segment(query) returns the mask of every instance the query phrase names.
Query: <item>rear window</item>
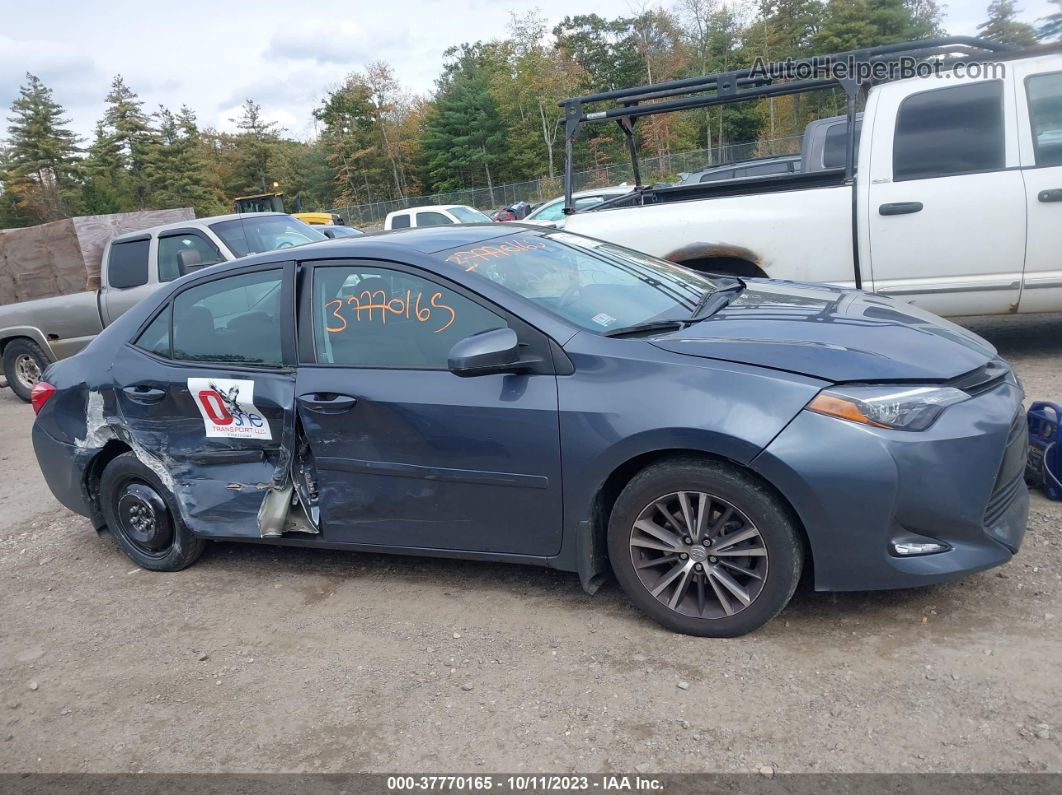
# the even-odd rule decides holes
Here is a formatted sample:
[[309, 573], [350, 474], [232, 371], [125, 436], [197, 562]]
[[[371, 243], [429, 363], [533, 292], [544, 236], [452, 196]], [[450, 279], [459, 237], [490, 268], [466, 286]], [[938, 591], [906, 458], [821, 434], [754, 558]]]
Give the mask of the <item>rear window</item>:
[[[847, 121], [829, 126], [824, 139], [822, 165], [824, 169], [844, 168], [846, 164], [847, 130]], [[855, 146], [854, 159], [858, 162], [859, 139], [861, 128], [861, 121], [857, 121], [855, 128]]]
[[416, 213], [417, 227], [448, 225], [454, 222], [448, 217], [439, 212], [429, 211], [426, 212], [420, 212]]
[[463, 223], [492, 223], [492, 219], [480, 211], [467, 207], [459, 206], [450, 208], [450, 212]]
[[699, 182], [701, 183], [705, 183], [730, 179], [735, 177], [735, 170], [724, 170], [701, 175]]
[[900, 105], [896, 125], [893, 149], [894, 181], [930, 178], [1002, 169], [1005, 164], [1002, 95], [1003, 87], [1002, 81], [987, 81], [972, 84], [928, 91], [907, 97]]
[[148, 258], [150, 243], [148, 238], [112, 243], [108, 261], [108, 287], [121, 289], [145, 285], [148, 281]]

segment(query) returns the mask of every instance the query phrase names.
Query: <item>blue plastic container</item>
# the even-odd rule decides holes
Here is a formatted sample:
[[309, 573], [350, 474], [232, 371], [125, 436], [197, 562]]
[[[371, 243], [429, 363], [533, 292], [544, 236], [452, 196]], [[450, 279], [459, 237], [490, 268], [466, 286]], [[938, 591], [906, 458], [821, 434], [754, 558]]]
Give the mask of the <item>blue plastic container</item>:
[[1028, 411], [1029, 445], [1029, 455], [1026, 468], [1026, 481], [1030, 487], [1041, 488], [1050, 499], [1062, 501], [1062, 407], [1057, 404], [1044, 401], [1032, 403]]

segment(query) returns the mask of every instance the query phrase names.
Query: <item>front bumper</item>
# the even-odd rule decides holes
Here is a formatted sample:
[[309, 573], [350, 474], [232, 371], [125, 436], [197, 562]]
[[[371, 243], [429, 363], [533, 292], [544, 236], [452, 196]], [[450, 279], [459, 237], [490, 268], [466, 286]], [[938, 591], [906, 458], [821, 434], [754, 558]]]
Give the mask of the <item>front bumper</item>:
[[[946, 410], [933, 426], [922, 433], [877, 429], [805, 411], [800, 413], [753, 462], [753, 467], [780, 490], [800, 516], [810, 541], [816, 590], [866, 590], [909, 587], [937, 583], [1005, 563], [1019, 549], [1027, 521], [1029, 498], [1022, 477], [1027, 441], [1021, 390], [1007, 382]], [[946, 552], [901, 558], [891, 552], [891, 541], [919, 536], [947, 544]]]

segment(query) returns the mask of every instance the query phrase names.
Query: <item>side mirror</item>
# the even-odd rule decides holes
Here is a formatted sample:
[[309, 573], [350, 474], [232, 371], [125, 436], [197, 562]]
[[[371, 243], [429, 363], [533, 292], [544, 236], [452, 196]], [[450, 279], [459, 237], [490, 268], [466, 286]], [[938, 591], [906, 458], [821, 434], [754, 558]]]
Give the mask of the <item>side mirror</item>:
[[517, 334], [510, 328], [499, 328], [472, 335], [457, 342], [451, 349], [448, 356], [448, 367], [451, 372], [461, 377], [469, 377], [496, 373], [515, 372], [520, 369], [519, 354], [519, 344]]

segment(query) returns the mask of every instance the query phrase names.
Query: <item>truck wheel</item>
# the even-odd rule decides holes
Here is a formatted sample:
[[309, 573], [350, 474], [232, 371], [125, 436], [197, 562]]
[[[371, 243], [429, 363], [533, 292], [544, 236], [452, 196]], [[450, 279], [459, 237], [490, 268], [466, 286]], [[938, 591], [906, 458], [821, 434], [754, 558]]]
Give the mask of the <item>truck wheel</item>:
[[610, 561], [619, 582], [631, 600], [657, 622], [676, 632], [707, 637], [733, 637], [749, 633], [769, 621], [787, 605], [800, 578], [804, 549], [789, 510], [769, 488], [741, 470], [722, 463], [693, 458], [680, 458], [652, 465], [634, 477], [619, 496], [609, 519], [608, 542]]
[[205, 543], [188, 529], [180, 518], [173, 496], [152, 470], [145, 465], [130, 451], [116, 457], [106, 466], [100, 481], [100, 507], [107, 526], [116, 543], [133, 562], [146, 569], [157, 571], [178, 571], [193, 564], [202, 553]]
[[3, 361], [4, 372], [8, 383], [14, 393], [24, 401], [30, 402], [32, 388], [41, 378], [44, 371], [50, 362], [43, 350], [34, 341], [27, 339], [15, 339], [4, 348]]

